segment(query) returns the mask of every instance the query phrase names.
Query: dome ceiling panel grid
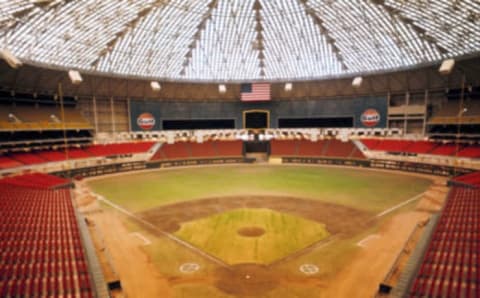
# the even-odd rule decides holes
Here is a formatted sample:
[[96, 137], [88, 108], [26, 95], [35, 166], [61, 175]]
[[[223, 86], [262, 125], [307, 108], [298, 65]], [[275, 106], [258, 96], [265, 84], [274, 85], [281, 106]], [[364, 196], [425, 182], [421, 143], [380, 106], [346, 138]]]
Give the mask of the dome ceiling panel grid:
[[15, 0], [0, 0], [0, 48], [6, 48], [26, 62], [67, 69], [74, 68], [84, 71], [128, 76], [185, 81], [231, 81], [317, 79], [360, 73], [384, 71], [436, 62], [449, 57], [480, 54], [480, 2], [476, 0], [433, 0], [429, 1], [385, 0], [201, 0], [46, 0], [39, 1]]

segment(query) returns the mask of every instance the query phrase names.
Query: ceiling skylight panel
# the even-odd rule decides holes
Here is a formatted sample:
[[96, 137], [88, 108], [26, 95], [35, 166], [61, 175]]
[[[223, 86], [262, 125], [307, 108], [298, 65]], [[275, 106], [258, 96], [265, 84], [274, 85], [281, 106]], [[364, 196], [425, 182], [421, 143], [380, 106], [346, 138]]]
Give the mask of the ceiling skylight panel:
[[[404, 63], [411, 59], [411, 55], [409, 53], [411, 49], [408, 41], [413, 39], [411, 32], [404, 27], [398, 21], [396, 18], [389, 14], [379, 7], [371, 5], [370, 8], [364, 11], [368, 14], [368, 18], [374, 20], [372, 25], [375, 29], [375, 39], [374, 44], [379, 53], [385, 55], [378, 55], [391, 62], [392, 66], [397, 66], [402, 63]], [[391, 52], [382, 50], [389, 47], [393, 49], [394, 55]]]
[[[274, 12], [271, 14], [283, 15], [284, 23], [277, 24], [279, 32], [285, 32], [285, 42], [292, 45], [289, 50], [291, 58], [281, 62], [289, 64], [289, 68], [293, 73], [304, 77], [311, 76], [321, 69], [329, 71], [330, 67], [325, 63], [329, 60], [327, 57], [332, 55], [332, 53], [322, 53], [321, 57], [327, 55], [318, 61], [314, 54], [320, 52], [324, 41], [318, 28], [313, 25], [311, 18], [305, 18], [302, 11], [305, 8], [296, 3], [291, 7], [283, 7], [279, 4], [276, 8], [271, 8]], [[300, 13], [294, 14], [286, 14], [285, 11], [297, 11]], [[288, 5], [285, 3], [291, 3], [283, 1], [281, 5]], [[274, 56], [279, 56], [277, 51]], [[274, 60], [270, 63], [276, 63]]]
[[[256, 64], [256, 56], [244, 54], [254, 51], [250, 46], [256, 37], [256, 33], [252, 29], [254, 25], [253, 13], [248, 17], [238, 17], [232, 18], [220, 17], [234, 14], [247, 16], [253, 5], [251, 1], [223, 1], [212, 13], [212, 17], [206, 24], [205, 28], [200, 37], [199, 41], [200, 47], [196, 47], [192, 53], [191, 63], [186, 69], [187, 77], [193, 73], [214, 73], [218, 72], [229, 77], [248, 76], [245, 72], [249, 70], [244, 65]], [[208, 62], [203, 58], [209, 56]], [[238, 38], [241, 38], [240, 43], [238, 43]], [[214, 79], [220, 79], [218, 75]]]
[[0, 0], [0, 24], [1, 24], [6, 21], [10, 20], [15, 19], [15, 14], [31, 9], [34, 7], [32, 3], [30, 1], [26, 0], [20, 0], [22, 1], [16, 0], [17, 1], [11, 0]]
[[[426, 29], [429, 34], [438, 40], [439, 45], [450, 50], [453, 53], [463, 50], [470, 45], [467, 41], [463, 46], [461, 42], [465, 40], [465, 36], [470, 34], [474, 36], [479, 34], [474, 23], [466, 20], [465, 16], [470, 10], [461, 5], [456, 9], [453, 8], [454, 2], [447, 1], [442, 3], [438, 2], [433, 3], [427, 7], [422, 6], [415, 3], [405, 6], [395, 3], [388, 3], [402, 11], [402, 13], [411, 18], [415, 18], [418, 25]], [[473, 9], [479, 6], [478, 2], [475, 4], [470, 2], [468, 8]]]
[[[176, 0], [161, 3], [156, 0], [120, 0], [116, 1], [90, 0], [67, 1], [55, 0], [40, 8], [27, 1], [0, 1], [0, 27], [4, 18], [11, 18], [0, 36], [18, 58], [69, 68], [74, 66], [105, 72], [184, 79], [247, 80], [252, 79], [322, 77], [353, 72], [377, 70], [407, 66], [480, 51], [480, 19], [480, 2], [474, 0], [442, 1], [438, 0], [420, 1], [386, 0], [382, 2], [359, 0], [311, 0], [307, 1], [285, 0], [271, 1], [259, 0], [262, 30], [261, 38], [257, 33], [254, 4], [255, 0], [219, 0], [212, 11], [208, 1]], [[263, 48], [258, 47], [258, 42], [263, 43]], [[203, 18], [212, 18], [205, 23]], [[146, 13], [139, 17], [139, 11]], [[259, 75], [262, 68], [265, 75]]]
[[[166, 63], [175, 64], [177, 61], [177, 66], [170, 67], [178, 67], [181, 62], [178, 57], [180, 54], [176, 58], [164, 59], [169, 53], [178, 52], [178, 48], [186, 48], [187, 36], [181, 37], [182, 34], [187, 35], [191, 32], [193, 32], [194, 22], [199, 21], [187, 15], [190, 13], [182, 9], [163, 6], [154, 9], [155, 11], [151, 13], [141, 23], [131, 34], [135, 34], [135, 39], [131, 43], [132, 51], [140, 52], [136, 57], [136, 61], [135, 65], [141, 65], [146, 62], [141, 58], [146, 54], [152, 57], [147, 62], [150, 66], [146, 68], [153, 69], [162, 69], [158, 72], [165, 74], [168, 70], [164, 67]], [[175, 12], [183, 14], [181, 16], [167, 17]], [[119, 47], [122, 48], [122, 41]], [[121, 64], [121, 61], [116, 62]], [[192, 9], [196, 9], [194, 6]]]
[[[282, 69], [290, 73], [294, 73], [295, 66], [290, 62], [292, 54], [291, 44], [293, 43], [290, 39], [290, 27], [285, 28], [281, 28], [281, 24], [279, 24], [280, 18], [265, 18], [264, 24], [265, 48], [265, 56], [267, 67], [271, 67], [271, 72], [276, 71], [272, 76], [278, 74], [278, 69]], [[267, 14], [271, 14], [270, 7], [264, 6], [262, 13]], [[275, 57], [282, 57], [281, 60], [273, 59]]]
[[[375, 67], [385, 68], [386, 67], [395, 65], [394, 59], [400, 55], [399, 50], [395, 43], [391, 39], [387, 37], [387, 42], [382, 44], [382, 39], [377, 36], [381, 35], [384, 36], [377, 28], [382, 27], [384, 20], [381, 23], [381, 16], [377, 16], [374, 20], [367, 19], [368, 21], [364, 20], [367, 18], [365, 9], [358, 7], [352, 7], [353, 16], [345, 20], [348, 26], [354, 26], [352, 20], [358, 19], [363, 21], [357, 23], [357, 28], [355, 36], [357, 36], [356, 45], [359, 50], [356, 55], [358, 58], [364, 60], [364, 66], [368, 69]], [[381, 52], [375, 53], [377, 49], [389, 48], [394, 51], [390, 51], [389, 55], [381, 55]]]

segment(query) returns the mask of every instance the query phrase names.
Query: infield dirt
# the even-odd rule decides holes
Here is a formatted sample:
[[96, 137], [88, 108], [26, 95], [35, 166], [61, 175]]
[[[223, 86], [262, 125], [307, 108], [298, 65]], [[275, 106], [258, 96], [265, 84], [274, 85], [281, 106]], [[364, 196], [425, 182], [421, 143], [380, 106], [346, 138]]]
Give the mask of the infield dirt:
[[186, 222], [235, 209], [240, 208], [265, 208], [280, 212], [299, 216], [317, 222], [326, 224], [331, 234], [350, 234], [364, 229], [372, 224], [374, 215], [371, 213], [340, 205], [307, 199], [289, 197], [271, 196], [232, 196], [230, 197], [225, 197], [201, 199], [187, 202], [182, 202], [150, 209], [137, 214], [143, 219], [160, 229], [166, 232], [172, 233], [178, 230], [182, 222]]

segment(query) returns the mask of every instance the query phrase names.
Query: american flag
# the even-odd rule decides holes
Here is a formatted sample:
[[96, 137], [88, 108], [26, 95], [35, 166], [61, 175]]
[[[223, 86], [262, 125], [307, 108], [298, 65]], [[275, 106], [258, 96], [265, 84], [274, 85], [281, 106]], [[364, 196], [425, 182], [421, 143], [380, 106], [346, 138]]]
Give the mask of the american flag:
[[249, 83], [245, 84], [241, 84], [241, 101], [267, 101], [271, 100], [271, 95], [270, 84], [268, 83]]

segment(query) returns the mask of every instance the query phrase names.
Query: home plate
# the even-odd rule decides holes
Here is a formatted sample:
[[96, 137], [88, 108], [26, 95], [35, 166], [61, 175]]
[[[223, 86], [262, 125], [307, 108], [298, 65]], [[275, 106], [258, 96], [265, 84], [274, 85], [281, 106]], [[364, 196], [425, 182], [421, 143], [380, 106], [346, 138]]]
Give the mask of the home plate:
[[151, 243], [152, 242], [140, 233], [138, 232], [132, 232], [134, 233], [129, 234], [138, 238], [144, 242], [144, 246], [150, 245]]
[[358, 242], [356, 245], [362, 247], [367, 247], [367, 242], [368, 242], [373, 239], [377, 239], [381, 237], [381, 236], [377, 234], [373, 234], [371, 235], [370, 235]]

